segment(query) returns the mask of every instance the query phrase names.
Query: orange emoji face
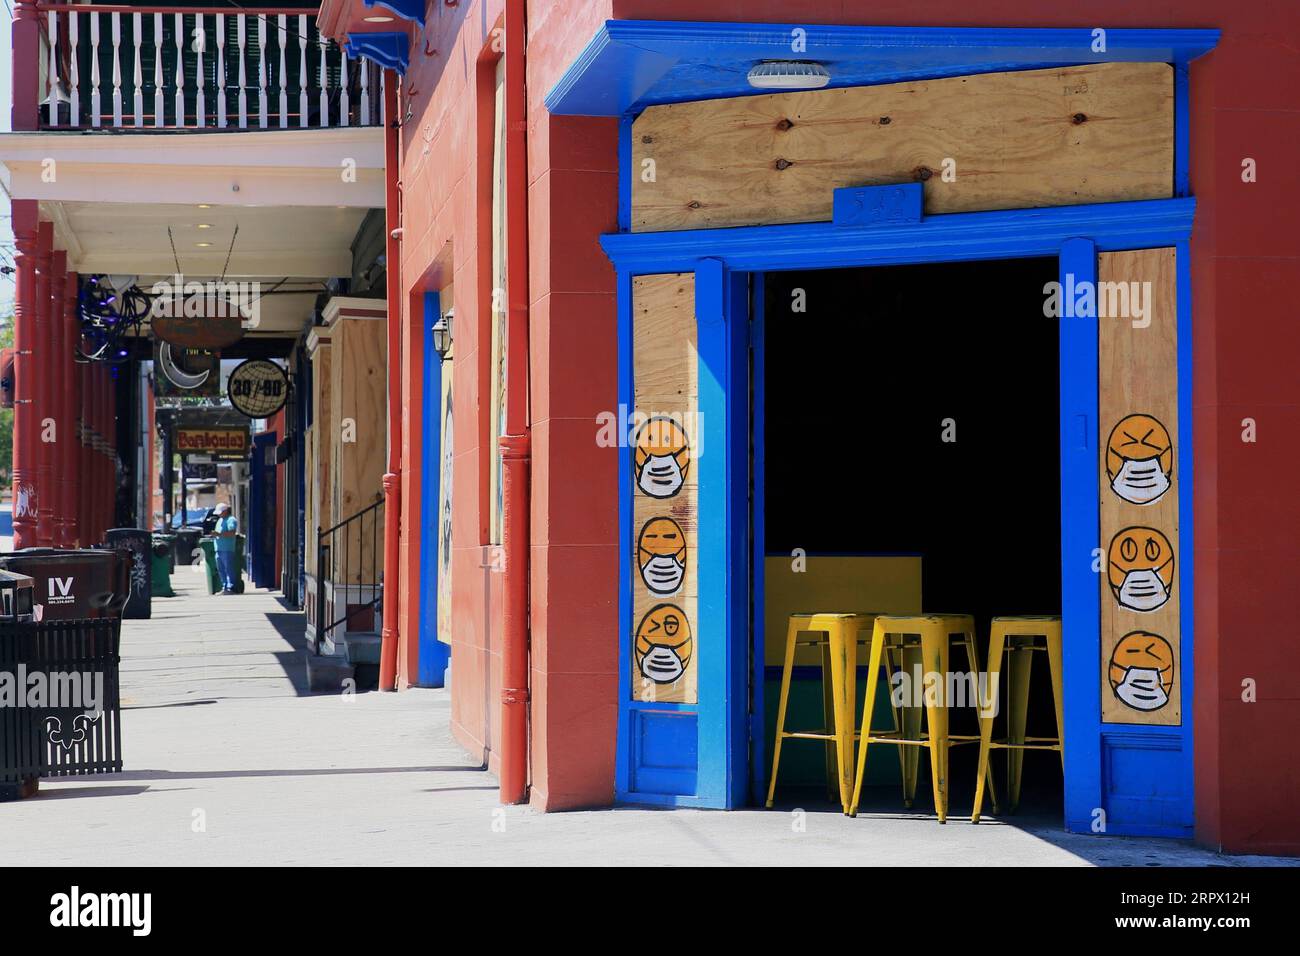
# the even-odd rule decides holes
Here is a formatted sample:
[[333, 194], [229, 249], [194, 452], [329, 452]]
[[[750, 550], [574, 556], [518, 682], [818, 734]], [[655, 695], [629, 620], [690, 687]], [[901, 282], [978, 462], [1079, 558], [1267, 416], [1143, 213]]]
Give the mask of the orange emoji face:
[[1145, 414], [1133, 414], [1122, 419], [1111, 432], [1106, 453], [1107, 474], [1113, 491], [1124, 500], [1136, 504], [1148, 504], [1160, 498], [1170, 487], [1173, 464], [1172, 442], [1168, 431], [1163, 424], [1153, 417]]
[[1158, 710], [1167, 704], [1173, 687], [1174, 673], [1174, 652], [1168, 641], [1159, 635], [1143, 631], [1134, 631], [1127, 634], [1116, 644], [1109, 663], [1108, 676], [1110, 685], [1117, 698], [1131, 708], [1145, 712]]
[[672, 418], [656, 417], [648, 420], [638, 431], [635, 439], [634, 470], [638, 487], [646, 494], [655, 498], [667, 498], [678, 494], [684, 482], [690, 466], [689, 440], [684, 430]]
[[690, 661], [693, 644], [690, 626], [682, 609], [670, 604], [659, 604], [646, 613], [638, 627], [635, 644], [635, 657], [639, 671], [646, 678], [657, 684], [669, 684], [680, 678]]
[[1108, 550], [1108, 577], [1112, 592], [1120, 605], [1131, 610], [1144, 612], [1154, 610], [1162, 606], [1169, 600], [1174, 580], [1174, 554], [1172, 546], [1167, 537], [1157, 529], [1146, 527], [1128, 527], [1114, 536]]
[[659, 517], [648, 520], [643, 527], [638, 538], [637, 555], [638, 565], [643, 582], [653, 594], [668, 595], [678, 592], [684, 577], [686, 564], [686, 548], [685, 535], [681, 527], [671, 518]]

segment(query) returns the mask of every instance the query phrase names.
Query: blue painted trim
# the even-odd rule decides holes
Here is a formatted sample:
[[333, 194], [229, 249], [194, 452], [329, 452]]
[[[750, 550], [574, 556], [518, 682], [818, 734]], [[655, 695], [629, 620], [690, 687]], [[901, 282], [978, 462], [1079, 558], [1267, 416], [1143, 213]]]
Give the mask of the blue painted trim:
[[751, 386], [752, 473], [751, 552], [750, 561], [752, 585], [751, 624], [753, 635], [751, 654], [753, 671], [750, 692], [752, 702], [750, 710], [750, 771], [752, 800], [757, 802], [767, 791], [765, 696], [766, 637], [765, 568], [766, 543], [765, 530], [766, 499], [765, 494], [765, 413], [766, 391], [765, 360], [765, 273], [750, 273], [751, 304], [750, 336]]
[[617, 268], [638, 273], [690, 271], [701, 258], [719, 258], [728, 270], [751, 271], [826, 268], [1056, 255], [1068, 239], [1086, 234], [1101, 252], [1173, 245], [1190, 237], [1196, 199], [1182, 198], [1033, 209], [949, 214], [929, 217], [912, 226], [838, 227], [829, 222], [649, 233], [616, 233], [602, 235], [600, 244]]
[[1191, 195], [1190, 179], [1190, 110], [1189, 69], [1186, 63], [1175, 65], [1174, 86], [1175, 105], [1174, 114], [1174, 195], [1178, 197], [1186, 197]]
[[425, 26], [425, 0], [363, 0], [365, 7], [372, 9], [377, 6], [387, 9], [402, 19], [416, 23], [422, 27]]
[[441, 315], [440, 292], [425, 292], [423, 304], [423, 393], [421, 397], [423, 412], [421, 434], [421, 517], [419, 543], [419, 565], [418, 652], [417, 684], [427, 687], [443, 687], [451, 648], [437, 639], [437, 626], [439, 618], [439, 548], [442, 463], [441, 430], [442, 361], [433, 346], [432, 328]]
[[749, 453], [751, 433], [749, 398], [751, 392], [749, 300], [750, 276], [746, 273], [731, 273], [726, 276], [727, 392], [726, 396], [728, 528], [726, 541], [728, 578], [727, 667], [727, 808], [746, 805], [749, 781], [748, 767], [749, 709], [751, 705], [749, 675], [750, 652], [747, 643], [750, 634], [753, 603], [752, 579], [749, 571], [751, 518], [750, 513], [751, 475]]
[[632, 170], [632, 124], [635, 117], [629, 115], [621, 118], [619, 124], [618, 153], [618, 167], [620, 171], [618, 194], [618, 228], [621, 233], [631, 230], [632, 206], [632, 183], [637, 171]]
[[345, 49], [349, 57], [368, 59], [382, 67], [395, 70], [399, 75], [404, 75], [409, 65], [409, 41], [406, 32], [377, 32], [373, 33], [348, 33]]
[[923, 185], [919, 182], [866, 186], [841, 187], [833, 190], [832, 223], [839, 227], [876, 227], [888, 225], [914, 225], [923, 219]]
[[[1100, 547], [1098, 321], [1096, 315], [1060, 319], [1060, 464], [1062, 593], [1065, 745], [1065, 828], [1090, 833], [1095, 812], [1105, 806], [1102, 793], [1100, 628], [1101, 624], [1100, 572], [1093, 569]], [[1062, 243], [1058, 269], [1063, 287], [1071, 274], [1075, 284], [1097, 281], [1096, 246], [1090, 239], [1074, 238]]]
[[[617, 802], [647, 802], [642, 796], [632, 797], [632, 725], [634, 705], [631, 680], [632, 658], [632, 603], [633, 505], [632, 500], [633, 478], [630, 457], [627, 449], [620, 447], [618, 457], [618, 538], [619, 544], [617, 617], [618, 663], [618, 717], [616, 734], [615, 798]], [[617, 397], [619, 410], [629, 413], [634, 409], [632, 347], [632, 274], [620, 269], [617, 276]]]
[[[1047, 29], [836, 26], [805, 24], [713, 23], [608, 19], [544, 98], [550, 114], [620, 116], [659, 103], [762, 94], [747, 84], [748, 69], [763, 60], [799, 58], [820, 62], [831, 72], [831, 87], [858, 86], [917, 79], [1106, 62], [1164, 62], [1182, 66], [1215, 47], [1220, 31], [1200, 29], [1107, 29], [1105, 52], [1093, 52], [1093, 28]], [[803, 30], [804, 52], [791, 52], [796, 30]]]

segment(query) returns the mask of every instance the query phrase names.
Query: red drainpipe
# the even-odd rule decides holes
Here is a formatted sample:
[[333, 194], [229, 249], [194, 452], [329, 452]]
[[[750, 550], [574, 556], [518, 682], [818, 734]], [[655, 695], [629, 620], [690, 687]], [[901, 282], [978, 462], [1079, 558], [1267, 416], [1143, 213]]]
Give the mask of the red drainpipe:
[[387, 469], [383, 477], [385, 508], [382, 630], [379, 690], [396, 690], [399, 631], [399, 610], [400, 452], [402, 435], [400, 357], [401, 302], [402, 298], [399, 239], [401, 222], [398, 181], [400, 174], [398, 91], [402, 79], [392, 70], [386, 70], [384, 76], [386, 208], [387, 385], [388, 427]]
[[502, 520], [504, 612], [502, 654], [500, 801], [514, 805], [528, 800], [529, 628], [530, 473], [528, 268], [526, 37], [525, 0], [507, 0], [505, 8], [505, 56], [506, 264], [508, 308], [507, 325], [507, 370], [504, 434], [499, 440], [503, 469], [503, 516]]
[[64, 547], [76, 547], [79, 535], [77, 501], [81, 478], [77, 464], [79, 445], [77, 434], [81, 380], [79, 369], [74, 360], [74, 351], [78, 334], [77, 309], [78, 275], [75, 271], [66, 275], [63, 321], [64, 343], [60, 357], [61, 381], [65, 383], [61, 391], [59, 466], [63, 483], [61, 490], [61, 510], [63, 515], [62, 542]]
[[53, 335], [54, 322], [51, 293], [53, 222], [42, 221], [38, 223], [36, 263], [37, 271], [35, 288], [36, 304], [35, 312], [37, 333], [33, 356], [37, 379], [34, 423], [37, 430], [37, 525], [36, 530], [37, 544], [42, 547], [53, 546], [54, 464], [53, 460], [54, 444], [49, 439], [47, 420], [52, 417], [57, 373]]
[[[34, 200], [15, 200], [12, 204], [13, 226], [15, 237], [15, 290], [14, 313], [15, 341], [14, 364], [14, 430], [12, 470], [14, 549], [36, 546], [36, 489], [37, 449], [39, 422], [36, 402], [38, 386], [34, 350], [36, 344], [35, 295], [38, 203]], [[16, 20], [14, 26], [16, 44], [18, 25]]]
[[63, 449], [73, 435], [64, 414], [67, 385], [64, 375], [64, 360], [66, 348], [66, 305], [67, 251], [55, 250], [51, 258], [50, 295], [50, 357], [48, 366], [51, 380], [50, 408], [45, 414], [55, 421], [54, 442], [49, 449], [51, 464], [51, 479], [46, 495], [50, 502], [51, 524], [51, 544], [56, 547], [66, 547], [66, 518], [63, 508], [64, 494], [70, 476], [63, 466]]

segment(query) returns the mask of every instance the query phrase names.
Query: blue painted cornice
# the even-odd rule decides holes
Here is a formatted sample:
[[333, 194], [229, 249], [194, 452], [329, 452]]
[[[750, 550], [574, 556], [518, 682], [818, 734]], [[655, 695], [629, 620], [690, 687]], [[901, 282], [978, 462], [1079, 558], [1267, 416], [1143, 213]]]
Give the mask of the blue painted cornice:
[[383, 32], [349, 33], [345, 48], [349, 57], [369, 59], [382, 67], [395, 70], [399, 74], [404, 74], [409, 64], [409, 41], [406, 32]]
[[1108, 62], [1163, 62], [1182, 66], [1216, 46], [1220, 32], [1212, 29], [1109, 29], [1101, 37], [1092, 28], [1060, 29], [919, 28], [610, 20], [605, 22], [548, 94], [544, 103], [552, 114], [622, 116], [654, 104], [764, 93], [749, 86], [746, 77], [751, 66], [766, 60], [811, 60], [826, 66], [832, 76], [830, 87], [860, 86], [917, 79]]
[[387, 9], [402, 19], [419, 24], [422, 28], [425, 24], [425, 0], [363, 0], [364, 5], [368, 8], [372, 9], [377, 6]]

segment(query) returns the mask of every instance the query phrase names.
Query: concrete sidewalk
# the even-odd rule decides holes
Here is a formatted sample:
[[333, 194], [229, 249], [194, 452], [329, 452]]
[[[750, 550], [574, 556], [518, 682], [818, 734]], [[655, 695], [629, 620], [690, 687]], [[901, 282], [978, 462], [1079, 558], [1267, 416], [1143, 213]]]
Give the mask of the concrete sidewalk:
[[183, 568], [173, 577], [177, 598], [155, 599], [153, 620], [125, 622], [123, 632], [123, 741], [126, 771], [119, 775], [44, 781], [38, 797], [0, 806], [0, 863], [14, 865], [537, 864], [632, 864], [1173, 865], [1243, 865], [1292, 861], [1223, 857], [1175, 842], [1068, 836], [1049, 823], [1009, 825], [990, 821], [974, 826], [957, 819], [942, 827], [924, 816], [873, 814], [850, 820], [836, 813], [661, 811], [625, 809], [555, 815], [498, 806], [495, 778], [471, 765], [447, 732], [449, 699], [445, 690], [415, 690], [399, 694], [309, 695], [305, 690], [303, 615], [285, 610], [272, 593], [258, 591], [231, 597], [207, 596], [201, 576]]

